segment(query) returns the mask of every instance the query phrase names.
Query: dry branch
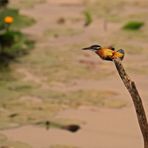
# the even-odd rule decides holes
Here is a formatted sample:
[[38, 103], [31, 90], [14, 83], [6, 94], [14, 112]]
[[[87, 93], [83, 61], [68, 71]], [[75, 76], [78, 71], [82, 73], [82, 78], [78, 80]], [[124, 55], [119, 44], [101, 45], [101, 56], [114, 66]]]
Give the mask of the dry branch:
[[142, 102], [142, 100], [139, 94], [135, 84], [129, 77], [126, 72], [122, 64], [120, 59], [114, 59], [114, 63], [119, 74], [125, 86], [129, 92], [132, 98], [136, 112], [138, 120], [139, 125], [143, 136], [144, 144], [144, 148], [148, 148], [148, 124], [144, 108]]

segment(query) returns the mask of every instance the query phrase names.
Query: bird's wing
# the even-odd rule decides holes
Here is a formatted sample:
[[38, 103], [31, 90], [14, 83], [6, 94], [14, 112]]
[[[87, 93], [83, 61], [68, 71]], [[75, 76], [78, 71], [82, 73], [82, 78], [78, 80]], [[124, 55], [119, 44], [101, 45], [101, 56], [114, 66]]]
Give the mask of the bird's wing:
[[110, 56], [108, 57], [113, 56], [114, 52], [113, 50], [109, 49], [103, 49], [103, 55], [106, 56]]

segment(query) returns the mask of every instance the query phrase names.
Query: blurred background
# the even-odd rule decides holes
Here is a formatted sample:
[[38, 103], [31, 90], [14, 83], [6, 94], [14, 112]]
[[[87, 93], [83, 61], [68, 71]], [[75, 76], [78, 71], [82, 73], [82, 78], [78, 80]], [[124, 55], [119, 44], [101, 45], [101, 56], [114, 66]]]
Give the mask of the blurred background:
[[[0, 131], [0, 148], [100, 148], [130, 148], [131, 146], [138, 148], [143, 146], [142, 140], [142, 136], [139, 129], [132, 101], [120, 79], [112, 62], [103, 61], [96, 55], [90, 52], [82, 51], [81, 48], [89, 46], [92, 44], [98, 44], [104, 47], [112, 46], [118, 49], [124, 49], [126, 53], [123, 63], [127, 72], [136, 83], [143, 100], [146, 112], [148, 108], [147, 94], [148, 78], [148, 49], [147, 39], [148, 35], [148, 4], [147, 0], [70, 0], [0, 0]], [[81, 127], [78, 132], [73, 133], [63, 130], [65, 126], [71, 124], [76, 124]], [[47, 131], [48, 126], [52, 127]]]

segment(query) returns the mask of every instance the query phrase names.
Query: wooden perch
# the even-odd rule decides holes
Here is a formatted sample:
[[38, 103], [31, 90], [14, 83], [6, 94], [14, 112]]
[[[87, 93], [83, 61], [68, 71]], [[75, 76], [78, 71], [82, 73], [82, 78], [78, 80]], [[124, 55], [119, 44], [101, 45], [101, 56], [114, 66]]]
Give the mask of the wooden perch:
[[139, 125], [143, 136], [144, 144], [144, 148], [148, 148], [148, 124], [144, 108], [142, 102], [142, 100], [139, 94], [135, 84], [129, 77], [126, 72], [122, 64], [120, 59], [115, 59], [113, 60], [117, 70], [124, 84], [131, 96], [133, 101], [137, 116]]

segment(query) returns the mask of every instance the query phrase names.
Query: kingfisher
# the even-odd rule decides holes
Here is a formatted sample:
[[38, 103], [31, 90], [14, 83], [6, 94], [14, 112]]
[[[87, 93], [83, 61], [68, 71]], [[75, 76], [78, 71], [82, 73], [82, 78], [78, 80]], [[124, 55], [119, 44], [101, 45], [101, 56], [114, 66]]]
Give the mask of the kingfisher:
[[99, 55], [101, 59], [109, 61], [113, 61], [113, 59], [120, 58], [118, 59], [123, 60], [125, 53], [123, 49], [120, 49], [116, 51], [115, 52], [115, 48], [111, 47], [106, 47], [108, 48], [101, 47], [100, 45], [94, 44], [96, 45], [92, 45], [88, 47], [84, 48], [81, 49], [84, 50], [90, 50], [94, 52], [98, 55]]

